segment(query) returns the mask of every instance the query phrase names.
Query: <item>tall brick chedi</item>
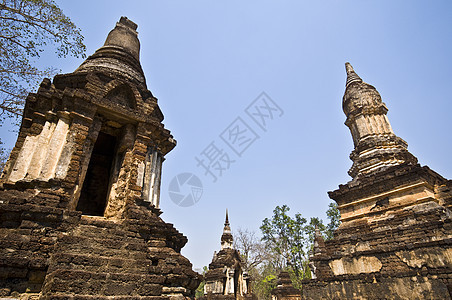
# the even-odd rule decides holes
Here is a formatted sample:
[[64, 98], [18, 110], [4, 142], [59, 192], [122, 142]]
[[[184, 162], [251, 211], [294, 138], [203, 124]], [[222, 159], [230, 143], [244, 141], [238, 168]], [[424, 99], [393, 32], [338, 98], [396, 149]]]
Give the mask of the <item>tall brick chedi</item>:
[[313, 254], [310, 260], [314, 279], [303, 282], [303, 299], [449, 299], [452, 291], [452, 236], [451, 227], [452, 181], [444, 178], [427, 167], [417, 164], [417, 159], [407, 149], [407, 143], [395, 135], [386, 115], [388, 110], [377, 90], [372, 86], [364, 82], [354, 71], [351, 65], [346, 63], [347, 77], [346, 88], [343, 100], [343, 109], [347, 118], [345, 123], [350, 129], [355, 147], [350, 156], [353, 164], [349, 172], [353, 179], [328, 195], [336, 201], [341, 214], [341, 224], [332, 240], [324, 241], [320, 235], [316, 239]]
[[139, 60], [139, 43], [136, 30], [138, 26], [123, 16], [108, 36], [104, 45], [85, 61], [74, 73], [54, 76], [53, 82], [44, 78], [37, 93], [28, 95], [18, 139], [1, 177], [0, 205], [0, 296], [47, 299], [103, 299], [113, 295], [120, 299], [166, 299], [170, 297], [187, 298], [193, 296], [200, 280], [199, 275], [192, 271], [192, 264], [179, 253], [188, 240], [172, 226], [160, 218], [159, 202], [161, 169], [164, 157], [177, 143], [162, 123], [163, 117], [156, 99], [147, 88], [144, 75]]

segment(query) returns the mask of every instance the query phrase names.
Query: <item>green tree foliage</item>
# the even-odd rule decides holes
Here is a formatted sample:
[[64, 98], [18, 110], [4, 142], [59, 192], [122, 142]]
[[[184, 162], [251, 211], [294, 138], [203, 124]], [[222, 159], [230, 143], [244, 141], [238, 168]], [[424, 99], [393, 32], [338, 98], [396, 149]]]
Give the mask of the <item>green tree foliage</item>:
[[267, 251], [259, 279], [260, 281], [257, 285], [262, 291], [264, 295], [268, 295], [275, 283], [271, 279], [278, 275], [280, 271], [287, 270], [291, 276], [292, 281], [295, 287], [300, 288], [302, 279], [311, 279], [311, 272], [309, 266], [309, 254], [313, 247], [315, 231], [317, 227], [323, 235], [325, 239], [330, 239], [334, 237], [334, 232], [340, 224], [340, 214], [335, 203], [331, 203], [327, 211], [327, 215], [329, 222], [326, 226], [321, 219], [316, 217], [310, 218], [309, 222], [298, 213], [292, 217], [288, 215], [289, 207], [285, 205], [276, 207], [273, 212], [273, 217], [264, 219], [260, 228], [262, 232], [262, 240], [265, 245], [264, 249]]
[[311, 273], [309, 267], [309, 252], [313, 246], [315, 229], [318, 228], [322, 233], [325, 239], [333, 238], [334, 231], [340, 224], [340, 215], [335, 203], [331, 203], [328, 208], [327, 215], [329, 222], [326, 226], [321, 219], [316, 217], [310, 218], [309, 222], [299, 214], [295, 214], [293, 218], [288, 215], [289, 209], [286, 205], [281, 207], [277, 206], [273, 212], [273, 217], [264, 219], [261, 228], [262, 236], [261, 240], [254, 232], [245, 229], [239, 229], [234, 234], [234, 248], [240, 251], [245, 271], [251, 276], [252, 282], [252, 291], [260, 299], [271, 300], [271, 291], [277, 286], [277, 279], [280, 271], [284, 270], [288, 271], [295, 287], [301, 288], [301, 281], [304, 279], [311, 279]]
[[204, 291], [205, 281], [202, 281], [198, 287], [195, 292], [195, 299], [199, 299], [204, 296]]
[[[202, 280], [200, 284], [196, 290], [195, 293], [195, 299], [199, 299], [204, 296], [204, 292], [205, 280]], [[208, 270], [208, 267], [206, 266], [203, 267], [203, 271], [202, 273], [203, 277], [204, 277]]]
[[339, 227], [340, 223], [340, 213], [337, 207], [337, 203], [330, 203], [328, 209], [326, 213], [329, 220], [330, 220], [326, 227], [325, 234], [326, 239], [332, 239], [334, 236], [334, 231]]
[[259, 269], [259, 273], [253, 277], [253, 285], [252, 292], [256, 295], [258, 299], [267, 299], [267, 300], [271, 299], [271, 292], [277, 285], [277, 278], [279, 273], [266, 261]]
[[308, 260], [308, 255], [310, 240], [306, 230], [306, 226], [307, 220], [302, 217], [300, 213], [295, 214], [294, 219], [287, 214], [290, 208], [284, 204], [282, 207], [277, 206], [273, 211], [274, 215], [271, 219], [264, 219], [261, 227], [262, 235], [262, 239], [266, 244], [279, 258], [274, 262], [274, 266], [278, 271], [287, 268], [293, 271], [296, 278], [305, 278], [309, 271], [307, 265], [303, 263]]
[[319, 229], [321, 233], [325, 233], [327, 226], [323, 225], [323, 220], [317, 217], [312, 217], [310, 220], [309, 224], [307, 224], [304, 228], [305, 233], [307, 237], [307, 245], [306, 245], [309, 249], [310, 250], [313, 244], [314, 240], [315, 229], [317, 228]]
[[30, 90], [35, 88], [44, 76], [53, 76], [57, 69], [50, 67], [46, 69], [41, 69], [35, 66], [35, 61], [48, 46], [54, 46], [59, 57], [70, 55], [84, 57], [85, 47], [80, 31], [52, 0], [0, 0], [0, 119], [20, 116], [26, 96]]

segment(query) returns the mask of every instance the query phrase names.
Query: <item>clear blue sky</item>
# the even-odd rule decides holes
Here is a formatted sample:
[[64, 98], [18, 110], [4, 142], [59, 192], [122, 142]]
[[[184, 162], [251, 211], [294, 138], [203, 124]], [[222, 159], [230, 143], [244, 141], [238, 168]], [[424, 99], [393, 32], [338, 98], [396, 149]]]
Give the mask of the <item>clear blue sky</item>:
[[[292, 213], [301, 212], [305, 217], [318, 216], [324, 218], [329, 201], [327, 192], [350, 180], [347, 171], [352, 164], [348, 157], [353, 148], [352, 141], [341, 106], [345, 80], [344, 63], [349, 60], [360, 76], [378, 89], [389, 109], [388, 117], [396, 134], [408, 142], [409, 148], [422, 165], [426, 165], [447, 178], [452, 178], [451, 137], [452, 23], [452, 1], [172, 1], [79, 1], [56, 1], [64, 11], [82, 30], [89, 55], [102, 45], [107, 35], [122, 15], [137, 23], [141, 47], [141, 61], [147, 80], [148, 87], [159, 100], [159, 104], [165, 116], [164, 124], [172, 132], [179, 145], [165, 158], [161, 195], [162, 218], [187, 236], [189, 241], [182, 252], [198, 268], [208, 264], [214, 252], [219, 250], [225, 211], [228, 207], [232, 230], [242, 227], [257, 231], [263, 219], [271, 216], [276, 205], [288, 204]], [[192, 207], [179, 207], [168, 196], [168, 185], [173, 177], [185, 171], [198, 175], [205, 187], [201, 200]], [[235, 160], [215, 184], [196, 165], [196, 158], [212, 141]], [[221, 139], [220, 135], [238, 116], [260, 136], [239, 158]], [[283, 115], [268, 123], [266, 133], [245, 114], [245, 109], [263, 90], [283, 110]], [[50, 54], [45, 54], [39, 63], [60, 67], [63, 73], [73, 72], [82, 61], [74, 58], [59, 60]], [[1, 137], [11, 146], [15, 142], [4, 126]]]

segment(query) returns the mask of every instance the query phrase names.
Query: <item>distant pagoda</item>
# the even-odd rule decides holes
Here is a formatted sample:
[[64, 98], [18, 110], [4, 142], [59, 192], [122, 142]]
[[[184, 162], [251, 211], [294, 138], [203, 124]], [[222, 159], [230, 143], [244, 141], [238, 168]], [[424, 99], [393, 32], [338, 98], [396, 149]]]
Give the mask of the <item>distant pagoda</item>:
[[237, 250], [233, 248], [233, 238], [228, 217], [228, 213], [226, 210], [226, 215], [223, 232], [221, 239], [221, 249], [219, 252], [215, 252], [212, 261], [209, 265], [209, 269], [204, 277], [205, 280], [204, 293], [207, 299], [239, 299], [252, 298], [249, 278], [243, 267], [240, 254]]

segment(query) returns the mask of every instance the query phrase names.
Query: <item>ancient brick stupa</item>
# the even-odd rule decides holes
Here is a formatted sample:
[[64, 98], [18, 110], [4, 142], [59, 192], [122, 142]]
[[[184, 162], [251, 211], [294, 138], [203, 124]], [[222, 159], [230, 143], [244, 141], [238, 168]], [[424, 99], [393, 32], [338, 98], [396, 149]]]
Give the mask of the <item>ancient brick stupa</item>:
[[239, 299], [252, 298], [250, 287], [250, 281], [248, 275], [244, 272], [240, 254], [237, 250], [233, 248], [233, 238], [228, 218], [228, 213], [226, 210], [226, 216], [223, 233], [221, 237], [221, 250], [217, 253], [215, 251], [212, 261], [209, 265], [209, 269], [205, 276], [205, 283], [204, 292], [207, 299]]
[[273, 300], [299, 300], [301, 296], [301, 291], [293, 286], [289, 273], [286, 271], [281, 271], [279, 275], [278, 276], [277, 286], [271, 291], [272, 299]]
[[0, 297], [52, 299], [116, 299], [159, 299], [192, 297], [200, 281], [199, 275], [192, 271], [192, 264], [179, 253], [188, 240], [172, 226], [160, 218], [159, 201], [161, 168], [164, 157], [176, 144], [171, 134], [162, 124], [163, 116], [156, 99], [147, 88], [144, 75], [139, 62], [139, 42], [135, 24], [123, 16], [108, 36], [104, 45], [91, 56], [73, 73], [55, 76], [54, 80], [44, 79], [37, 93], [28, 95], [18, 139], [2, 174], [0, 197]]
[[450, 210], [452, 203], [452, 181], [444, 178], [427, 167], [417, 164], [417, 160], [407, 149], [407, 143], [395, 135], [386, 116], [388, 110], [376, 89], [362, 80], [354, 71], [351, 65], [346, 63], [347, 77], [346, 88], [343, 100], [343, 109], [347, 118], [345, 123], [351, 131], [355, 148], [350, 156], [353, 164], [349, 172], [353, 179], [328, 195], [337, 202], [342, 222], [333, 239], [325, 242], [320, 235], [316, 235], [316, 241], [311, 262], [311, 268], [315, 279], [303, 282], [303, 299], [449, 299], [452, 291], [452, 227]]

